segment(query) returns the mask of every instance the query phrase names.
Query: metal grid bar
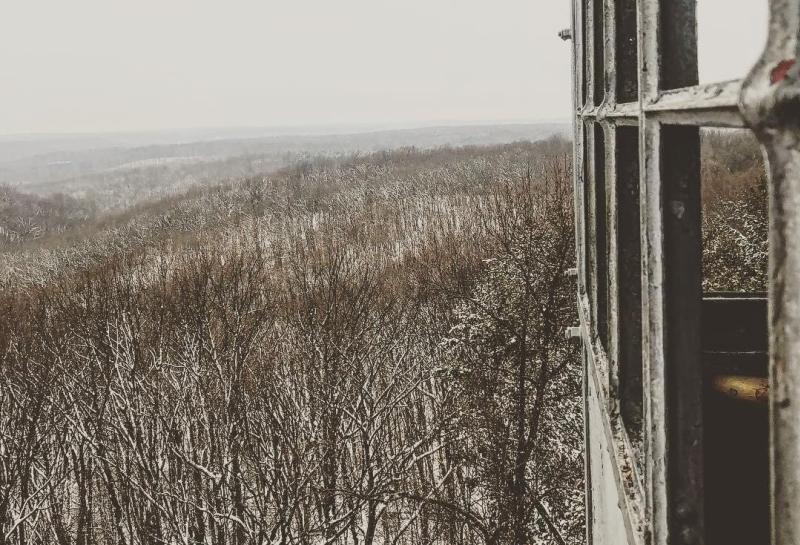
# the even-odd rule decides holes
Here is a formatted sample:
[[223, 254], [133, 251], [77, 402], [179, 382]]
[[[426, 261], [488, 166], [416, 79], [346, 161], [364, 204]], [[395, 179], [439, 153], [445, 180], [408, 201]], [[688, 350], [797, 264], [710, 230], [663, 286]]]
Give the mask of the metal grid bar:
[[739, 97], [742, 81], [733, 81], [681, 88], [661, 92], [655, 99], [649, 102], [644, 101], [643, 106], [638, 102], [628, 102], [612, 105], [607, 103], [600, 107], [589, 107], [576, 112], [579, 117], [596, 121], [609, 121], [617, 124], [637, 124], [639, 118], [646, 116], [666, 124], [742, 128], [746, 126], [739, 108]]
[[618, 154], [618, 128], [612, 123], [601, 123], [605, 136], [605, 173], [606, 207], [605, 219], [607, 226], [606, 254], [607, 264], [606, 276], [607, 282], [607, 334], [606, 347], [609, 363], [609, 389], [611, 393], [609, 410], [616, 414], [619, 413], [620, 401], [620, 383], [619, 378], [621, 373], [619, 352], [620, 342], [619, 331], [620, 327], [619, 300], [620, 287], [618, 275], [620, 267], [618, 257], [619, 223], [617, 182], [619, 166], [617, 162]]

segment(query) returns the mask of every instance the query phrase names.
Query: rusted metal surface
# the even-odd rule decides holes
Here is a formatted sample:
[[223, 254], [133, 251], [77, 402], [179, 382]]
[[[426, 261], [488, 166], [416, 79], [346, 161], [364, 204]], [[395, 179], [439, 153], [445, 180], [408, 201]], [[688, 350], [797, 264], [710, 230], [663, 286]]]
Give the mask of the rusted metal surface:
[[[771, 169], [770, 312], [773, 544], [800, 543], [800, 509], [794, 508], [800, 495], [800, 114], [800, 68], [797, 64], [800, 5], [796, 0], [771, 0], [771, 37], [762, 58], [744, 83], [737, 81], [698, 85], [695, 0], [573, 0], [572, 42], [574, 65], [575, 186], [578, 294], [585, 359], [588, 543], [704, 544], [704, 500], [702, 370], [705, 364], [718, 365], [726, 354], [703, 352], [710, 329], [700, 318], [709, 301], [703, 299], [701, 287], [699, 165], [698, 127], [752, 127], [764, 145]], [[766, 396], [762, 378], [727, 374], [711, 379], [710, 388], [758, 401]], [[763, 356], [754, 353], [740, 360], [744, 370]], [[641, 290], [625, 290], [640, 277]]]
[[767, 378], [745, 376], [729, 375], [719, 375], [714, 377], [711, 382], [713, 389], [720, 393], [733, 399], [767, 406], [769, 399], [769, 382]]
[[771, 0], [769, 38], [764, 52], [743, 83], [740, 98], [741, 111], [747, 123], [755, 132], [764, 147], [769, 164], [770, 184], [769, 211], [770, 220], [769, 309], [770, 355], [770, 405], [772, 528], [772, 542], [776, 545], [800, 544], [800, 510], [797, 503], [800, 498], [800, 82], [798, 76], [798, 36], [800, 32], [800, 4], [795, 0]]

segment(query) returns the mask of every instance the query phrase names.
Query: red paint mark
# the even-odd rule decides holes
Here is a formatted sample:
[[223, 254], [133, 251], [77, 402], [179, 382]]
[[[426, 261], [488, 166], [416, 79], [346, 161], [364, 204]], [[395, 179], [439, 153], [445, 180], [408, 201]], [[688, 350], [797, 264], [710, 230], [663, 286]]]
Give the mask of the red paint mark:
[[770, 80], [773, 85], [785, 79], [790, 69], [792, 68], [796, 61], [795, 59], [787, 59], [782, 61], [771, 71]]

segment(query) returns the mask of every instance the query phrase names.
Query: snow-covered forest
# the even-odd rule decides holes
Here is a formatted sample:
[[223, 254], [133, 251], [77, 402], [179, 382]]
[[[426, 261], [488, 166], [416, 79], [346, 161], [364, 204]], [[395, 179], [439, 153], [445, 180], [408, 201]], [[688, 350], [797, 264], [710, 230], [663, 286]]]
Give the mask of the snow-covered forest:
[[[579, 348], [564, 338], [563, 329], [575, 323], [575, 283], [564, 271], [575, 266], [570, 143], [555, 137], [541, 142], [419, 151], [411, 148], [343, 158], [304, 160], [277, 173], [201, 188], [102, 216], [86, 201], [63, 195], [38, 197], [0, 187], [0, 544], [335, 544], [362, 545], [572, 544], [584, 542], [581, 371]], [[765, 219], [762, 178], [745, 142], [723, 135], [704, 143], [704, 218], [706, 289], [729, 289], [725, 282], [745, 275], [750, 289], [763, 285]]]
[[428, 151], [402, 150], [334, 160], [305, 161], [274, 175], [252, 178], [142, 205], [122, 214], [83, 221], [82, 203], [65, 198], [34, 198], [6, 189], [0, 296], [0, 537], [8, 543], [232, 543], [420, 543], [579, 543], [583, 538], [580, 376], [577, 349], [564, 341], [563, 328], [574, 320], [574, 281], [563, 274], [574, 263], [570, 144], [553, 139], [539, 143]]

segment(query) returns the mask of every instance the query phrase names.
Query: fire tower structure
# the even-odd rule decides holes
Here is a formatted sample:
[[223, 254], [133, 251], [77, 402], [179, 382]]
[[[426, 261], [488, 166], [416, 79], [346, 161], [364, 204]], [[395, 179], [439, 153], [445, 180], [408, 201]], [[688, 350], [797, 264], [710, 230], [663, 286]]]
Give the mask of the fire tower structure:
[[[581, 339], [584, 347], [588, 543], [597, 545], [800, 544], [800, 194], [800, 84], [797, 65], [800, 12], [799, 0], [770, 0], [769, 40], [757, 65], [740, 80], [698, 86], [696, 0], [573, 0], [572, 27], [561, 34], [573, 47], [574, 155], [579, 326], [567, 332]], [[750, 128], [762, 145], [769, 173], [769, 293], [718, 293], [702, 291], [700, 127]]]

